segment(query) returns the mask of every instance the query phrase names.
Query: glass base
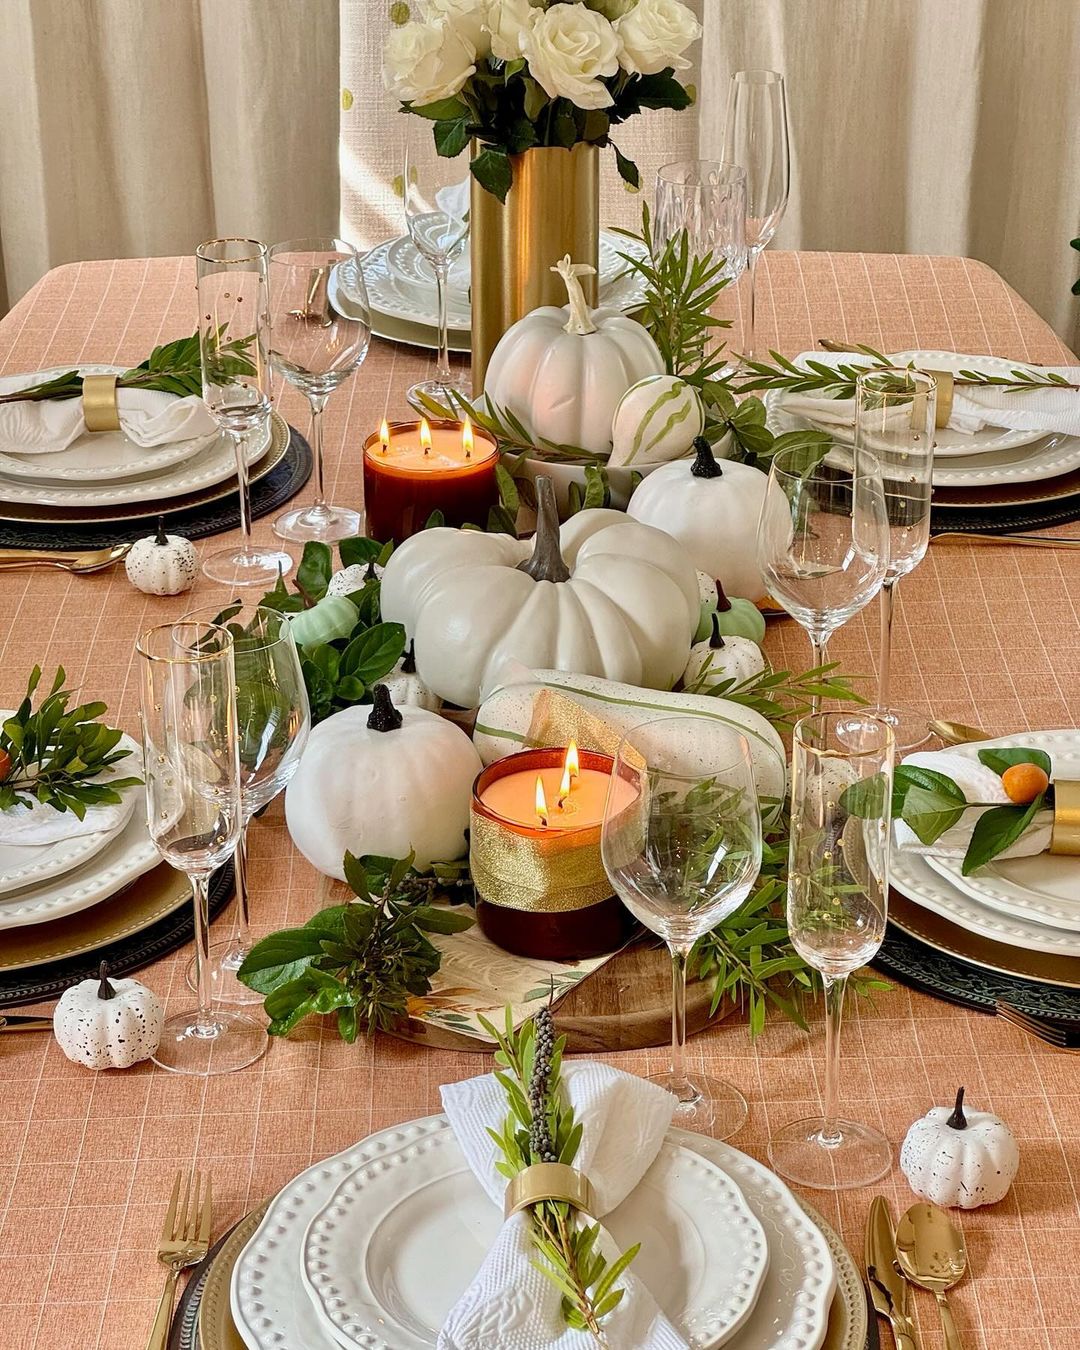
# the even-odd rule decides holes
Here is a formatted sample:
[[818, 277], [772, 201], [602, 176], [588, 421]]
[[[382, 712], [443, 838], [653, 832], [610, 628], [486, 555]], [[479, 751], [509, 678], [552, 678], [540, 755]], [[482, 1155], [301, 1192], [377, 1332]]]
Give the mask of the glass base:
[[200, 1025], [196, 1010], [172, 1016], [165, 1021], [161, 1042], [152, 1059], [159, 1067], [171, 1072], [205, 1077], [235, 1072], [257, 1061], [266, 1051], [269, 1041], [265, 1026], [246, 1014], [214, 1008], [211, 1013], [209, 1025]]
[[266, 548], [248, 547], [237, 549], [220, 550], [209, 555], [202, 563], [202, 572], [208, 579], [235, 587], [254, 586], [271, 588], [279, 577], [289, 574], [294, 564], [292, 557], [284, 551]]
[[675, 1075], [670, 1072], [649, 1076], [649, 1081], [673, 1093], [680, 1100], [671, 1121], [674, 1126], [697, 1132], [710, 1134], [721, 1141], [730, 1138], [742, 1128], [748, 1116], [747, 1103], [741, 1092], [730, 1083], [704, 1075], [696, 1075], [689, 1079]]
[[896, 756], [898, 761], [902, 754], [913, 750], [927, 742], [932, 735], [928, 723], [928, 715], [916, 713], [902, 707], [893, 707], [885, 708], [876, 706], [871, 708], [859, 709], [860, 716], [874, 715], [888, 722], [893, 728], [896, 745]]
[[273, 523], [273, 530], [279, 537], [297, 542], [318, 541], [330, 543], [346, 538], [362, 535], [364, 531], [364, 517], [362, 513], [352, 509], [325, 504], [314, 504], [306, 507], [293, 509], [279, 516]]
[[845, 1120], [834, 1121], [836, 1135], [826, 1139], [822, 1133], [825, 1123], [821, 1117], [796, 1121], [784, 1127], [768, 1141], [768, 1158], [777, 1173], [790, 1182], [816, 1189], [835, 1190], [860, 1188], [876, 1182], [890, 1170], [892, 1159], [890, 1144], [880, 1132], [868, 1126]]
[[450, 407], [448, 389], [460, 395], [468, 401], [472, 401], [472, 383], [464, 373], [457, 374], [449, 385], [441, 381], [433, 379], [419, 382], [410, 387], [406, 395], [407, 402], [418, 414], [431, 416], [430, 411], [424, 404], [421, 397], [429, 399], [442, 406], [446, 411], [446, 417], [456, 420], [460, 418], [460, 409]]
[[[241, 1005], [259, 1005], [263, 1003], [264, 996], [241, 983], [236, 977], [236, 973], [243, 961], [246, 953], [240, 946], [236, 938], [210, 944], [208, 973], [213, 1001]], [[186, 970], [186, 985], [192, 991], [197, 992], [195, 962], [193, 958]]]

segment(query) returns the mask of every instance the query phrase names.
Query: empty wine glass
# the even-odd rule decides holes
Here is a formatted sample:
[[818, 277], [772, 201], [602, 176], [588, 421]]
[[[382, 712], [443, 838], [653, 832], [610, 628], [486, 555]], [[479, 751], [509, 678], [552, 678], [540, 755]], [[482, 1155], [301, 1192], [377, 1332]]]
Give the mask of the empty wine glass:
[[[237, 923], [233, 938], [210, 945], [210, 981], [214, 999], [235, 1003], [262, 1003], [262, 996], [236, 980], [236, 973], [251, 948], [247, 856], [247, 833], [251, 818], [285, 788], [296, 772], [310, 729], [310, 711], [306, 688], [288, 617], [271, 609], [234, 603], [221, 612], [213, 605], [185, 616], [185, 622], [223, 626], [233, 638], [236, 692], [242, 825], [234, 856]], [[196, 987], [196, 968], [194, 962], [188, 972], [188, 986]]]
[[763, 829], [747, 739], [732, 730], [726, 751], [710, 756], [700, 754], [700, 720], [675, 716], [630, 731], [619, 747], [610, 778], [601, 835], [602, 860], [613, 888], [637, 919], [668, 944], [673, 966], [672, 1070], [650, 1079], [674, 1093], [679, 1101], [673, 1120], [679, 1125], [727, 1138], [741, 1127], [747, 1112], [746, 1100], [733, 1085], [702, 1076], [688, 1077], [685, 1068], [687, 962], [696, 941], [737, 910], [750, 893], [760, 869]]
[[363, 533], [363, 516], [358, 510], [326, 503], [324, 479], [323, 413], [331, 395], [365, 359], [370, 341], [370, 308], [360, 260], [353, 246], [339, 239], [311, 238], [281, 242], [269, 250], [269, 355], [274, 369], [307, 396], [310, 405], [316, 500], [310, 506], [291, 509], [274, 520], [274, 531], [283, 538], [303, 542], [313, 539], [329, 543]]
[[894, 706], [890, 697], [892, 632], [895, 598], [899, 580], [922, 561], [929, 543], [937, 393], [934, 377], [909, 368], [893, 368], [868, 371], [856, 380], [855, 460], [857, 465], [869, 454], [880, 467], [890, 532], [889, 563], [880, 594], [881, 624], [877, 713], [891, 723], [899, 750], [909, 750], [929, 738], [925, 712], [917, 716]]
[[726, 266], [721, 274], [734, 283], [747, 265], [746, 218], [746, 173], [735, 163], [705, 160], [690, 160], [665, 164], [657, 172], [653, 229], [654, 240], [662, 247], [680, 231], [686, 231], [690, 253], [702, 256], [711, 252], [717, 260], [724, 258]]
[[469, 235], [469, 179], [458, 161], [438, 155], [427, 124], [409, 128], [405, 146], [403, 181], [403, 205], [408, 232], [417, 251], [434, 272], [438, 307], [438, 355], [434, 378], [415, 383], [407, 392], [407, 401], [417, 412], [431, 414], [422, 399], [428, 398], [452, 412], [454, 392], [470, 399], [472, 386], [463, 372], [452, 372], [449, 361], [447, 299], [450, 266], [461, 253]]
[[839, 447], [839, 453], [812, 464], [799, 446], [779, 451], [773, 458], [758, 523], [758, 561], [770, 594], [801, 624], [811, 639], [815, 669], [827, 664], [827, 644], [832, 633], [866, 605], [881, 588], [888, 564], [889, 535], [881, 473], [869, 452], [861, 457], [858, 472], [852, 469], [850, 450]]
[[261, 242], [244, 238], [226, 238], [207, 241], [196, 252], [197, 295], [203, 399], [233, 445], [237, 466], [242, 546], [215, 551], [204, 560], [202, 570], [208, 578], [234, 586], [258, 585], [268, 587], [292, 569], [293, 561], [288, 552], [252, 544], [248, 461], [268, 441], [270, 412], [270, 374], [265, 347], [265, 324], [267, 272], [267, 250]]
[[785, 83], [782, 74], [767, 70], [746, 70], [733, 73], [729, 89], [723, 158], [745, 169], [747, 177], [747, 207], [746, 236], [748, 248], [748, 318], [744, 335], [744, 355], [752, 360], [755, 352], [755, 271], [757, 258], [772, 239], [786, 209], [790, 184], [789, 145]]
[[148, 629], [136, 644], [140, 665], [145, 787], [149, 833], [163, 859], [189, 877], [193, 895], [197, 1009], [168, 1017], [154, 1061], [170, 1071], [206, 1076], [239, 1070], [259, 1058], [267, 1048], [266, 1028], [245, 1014], [213, 1006], [208, 955], [208, 884], [210, 875], [227, 861], [236, 848], [242, 827], [233, 642], [226, 629], [200, 622], [181, 621]]
[[805, 717], [794, 728], [787, 915], [792, 944], [799, 955], [822, 976], [826, 1003], [826, 1075], [823, 1116], [796, 1121], [780, 1129], [769, 1142], [769, 1158], [778, 1173], [797, 1184], [828, 1190], [867, 1186], [885, 1174], [891, 1162], [889, 1143], [877, 1129], [838, 1117], [841, 1024], [847, 976], [873, 958], [886, 934], [892, 786], [895, 744], [890, 724], [871, 713], [843, 711]]

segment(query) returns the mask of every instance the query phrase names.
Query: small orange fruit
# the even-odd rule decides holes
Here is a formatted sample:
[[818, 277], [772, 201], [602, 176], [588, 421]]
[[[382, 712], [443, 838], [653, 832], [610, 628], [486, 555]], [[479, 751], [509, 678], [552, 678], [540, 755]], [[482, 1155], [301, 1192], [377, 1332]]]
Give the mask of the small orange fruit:
[[6, 750], [0, 749], [0, 784], [7, 779], [11, 766], [11, 756]]
[[1049, 782], [1046, 772], [1038, 765], [1031, 763], [1019, 763], [1008, 767], [1002, 775], [1002, 783], [1008, 796], [1014, 804], [1028, 804], [1047, 789]]

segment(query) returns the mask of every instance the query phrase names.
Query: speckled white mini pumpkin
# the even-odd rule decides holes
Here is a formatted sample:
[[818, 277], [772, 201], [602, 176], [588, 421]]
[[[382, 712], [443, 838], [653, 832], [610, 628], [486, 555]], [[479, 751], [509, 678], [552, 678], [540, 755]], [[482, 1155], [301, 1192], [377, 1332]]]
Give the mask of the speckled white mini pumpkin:
[[54, 1013], [54, 1035], [64, 1054], [71, 1060], [92, 1069], [124, 1068], [151, 1057], [158, 1048], [163, 1030], [163, 1009], [157, 995], [135, 979], [108, 980], [106, 963], [102, 962], [98, 978], [80, 982], [63, 992]]
[[415, 644], [411, 641], [406, 651], [392, 672], [383, 678], [381, 683], [385, 684], [395, 707], [411, 706], [437, 712], [442, 707], [442, 700], [423, 681], [416, 670], [415, 653]]
[[373, 561], [366, 564], [354, 564], [333, 573], [327, 588], [327, 594], [334, 596], [349, 596], [362, 590], [368, 580], [381, 578], [384, 569]]
[[991, 1113], [965, 1110], [963, 1104], [964, 1090], [960, 1087], [954, 1107], [935, 1107], [909, 1127], [901, 1149], [900, 1167], [916, 1195], [938, 1205], [966, 1209], [997, 1203], [1006, 1195], [1019, 1167], [1019, 1148], [1011, 1130], [1001, 1118]]
[[166, 534], [161, 517], [156, 535], [146, 537], [134, 542], [125, 562], [125, 568], [129, 581], [139, 590], [148, 594], [163, 596], [176, 595], [191, 589], [197, 575], [198, 565], [197, 551], [191, 541], [182, 536]]
[[763, 672], [766, 667], [765, 659], [758, 645], [751, 638], [735, 635], [724, 636], [721, 631], [720, 617], [714, 610], [710, 621], [712, 631], [709, 638], [694, 644], [682, 679], [683, 688], [689, 688], [704, 678], [705, 687], [710, 687], [727, 679], [741, 683]]

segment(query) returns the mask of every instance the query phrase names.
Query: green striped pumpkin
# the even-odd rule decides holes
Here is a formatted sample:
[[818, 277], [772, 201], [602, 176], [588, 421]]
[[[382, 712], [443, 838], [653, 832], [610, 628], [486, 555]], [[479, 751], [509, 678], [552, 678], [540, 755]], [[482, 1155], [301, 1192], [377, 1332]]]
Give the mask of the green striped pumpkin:
[[703, 405], [697, 390], [683, 380], [671, 375], [653, 375], [640, 380], [628, 389], [617, 405], [612, 424], [612, 450], [609, 466], [636, 468], [658, 464], [681, 458], [689, 453], [694, 439], [703, 432], [705, 419]]

